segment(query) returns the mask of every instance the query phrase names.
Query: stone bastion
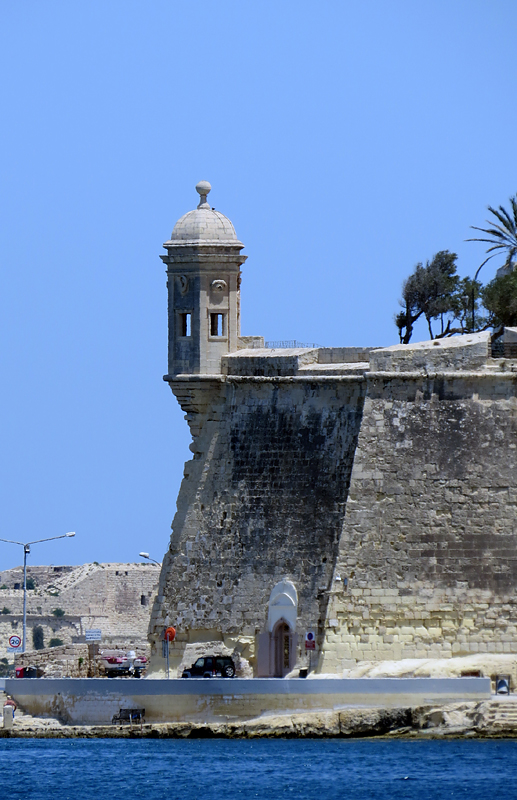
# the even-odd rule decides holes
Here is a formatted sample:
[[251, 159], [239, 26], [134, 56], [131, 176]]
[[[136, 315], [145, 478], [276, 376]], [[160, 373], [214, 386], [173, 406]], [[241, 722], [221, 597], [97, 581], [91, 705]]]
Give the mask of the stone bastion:
[[[151, 675], [165, 674], [164, 629], [173, 624], [178, 632], [169, 654], [173, 670], [181, 664], [187, 646], [218, 645], [248, 661], [256, 677], [282, 677], [309, 663], [318, 672], [340, 674], [364, 661], [517, 653], [517, 360], [493, 357], [489, 332], [385, 348], [363, 347], [271, 349], [262, 338], [240, 336], [241, 243], [205, 201], [210, 185], [202, 181], [200, 206], [182, 218], [165, 244], [169, 306], [169, 364], [166, 379], [186, 415], [193, 439], [177, 502], [169, 549], [165, 555], [149, 631], [152, 648]], [[305, 633], [314, 633], [315, 650], [305, 650]], [[505, 339], [515, 341], [515, 331], [506, 330]]]

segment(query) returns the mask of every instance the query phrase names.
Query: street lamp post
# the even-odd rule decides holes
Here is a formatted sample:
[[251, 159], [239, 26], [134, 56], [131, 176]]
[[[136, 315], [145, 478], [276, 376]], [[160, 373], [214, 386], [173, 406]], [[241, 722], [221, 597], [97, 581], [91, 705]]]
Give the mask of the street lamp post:
[[139, 552], [139, 556], [148, 560], [151, 561], [156, 564], [160, 567], [162, 566], [161, 563], [150, 557], [149, 553], [143, 552]]
[[25, 653], [26, 647], [26, 599], [27, 589], [26, 568], [27, 556], [31, 551], [30, 546], [34, 544], [64, 538], [70, 538], [75, 536], [75, 532], [69, 532], [63, 535], [62, 535], [24, 543], [12, 540], [8, 540], [0, 538], [0, 541], [8, 543], [13, 543], [22, 546], [24, 550], [23, 574], [24, 578], [23, 597], [23, 626], [22, 653]]

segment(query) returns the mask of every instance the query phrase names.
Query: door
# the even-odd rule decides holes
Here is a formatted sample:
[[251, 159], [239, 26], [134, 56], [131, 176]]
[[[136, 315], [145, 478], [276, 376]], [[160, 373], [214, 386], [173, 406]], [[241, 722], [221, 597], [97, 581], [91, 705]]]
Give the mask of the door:
[[293, 638], [289, 626], [281, 619], [275, 627], [273, 635], [274, 651], [274, 677], [283, 677], [291, 671], [293, 659]]

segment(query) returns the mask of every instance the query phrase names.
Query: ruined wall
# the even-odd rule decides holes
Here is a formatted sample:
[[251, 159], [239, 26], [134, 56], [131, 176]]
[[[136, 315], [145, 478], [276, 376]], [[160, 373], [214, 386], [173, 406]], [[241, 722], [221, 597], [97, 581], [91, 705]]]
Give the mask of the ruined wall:
[[[323, 385], [311, 378], [286, 378], [272, 374], [268, 377], [231, 376], [211, 385], [210, 398], [192, 381], [186, 390], [180, 383], [171, 385], [186, 410], [194, 432], [199, 432], [192, 445], [194, 460], [187, 463], [173, 526], [170, 549], [165, 558], [157, 604], [154, 609], [151, 630], [156, 643], [167, 621], [178, 627], [177, 649], [186, 641], [223, 639], [237, 644], [253, 662], [255, 657], [255, 637], [266, 628], [269, 595], [276, 583], [286, 577], [297, 584], [299, 627], [323, 626], [344, 511], [353, 458], [362, 411], [365, 381], [361, 378], [336, 378]], [[192, 409], [206, 408], [203, 425]]]
[[368, 388], [327, 621], [322, 670], [338, 671], [353, 661], [447, 656], [483, 652], [517, 652], [517, 373], [509, 371], [455, 372], [431, 376], [370, 374]]

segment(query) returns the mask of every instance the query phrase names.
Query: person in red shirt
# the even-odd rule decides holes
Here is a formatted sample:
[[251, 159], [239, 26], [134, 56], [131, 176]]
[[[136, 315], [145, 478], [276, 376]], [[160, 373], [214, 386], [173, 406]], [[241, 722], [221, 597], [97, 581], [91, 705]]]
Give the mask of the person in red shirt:
[[15, 714], [16, 708], [17, 710], [17, 705], [15, 701], [12, 697], [8, 696], [4, 704], [4, 708], [7, 706], [11, 706], [13, 710], [12, 712], [13, 716], [13, 720], [14, 720]]

